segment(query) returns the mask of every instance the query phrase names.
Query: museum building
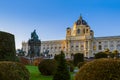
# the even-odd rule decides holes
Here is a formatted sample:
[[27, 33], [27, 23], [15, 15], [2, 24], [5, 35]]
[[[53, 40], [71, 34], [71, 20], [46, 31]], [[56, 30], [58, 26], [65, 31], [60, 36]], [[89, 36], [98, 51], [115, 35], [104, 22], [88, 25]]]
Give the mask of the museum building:
[[[74, 23], [72, 28], [68, 27], [66, 30], [66, 39], [64, 40], [57, 40], [45, 41], [41, 41], [40, 53], [44, 53], [46, 50], [50, 52], [47, 54], [54, 55], [52, 56], [59, 54], [61, 50], [65, 52], [66, 58], [71, 58], [72, 55], [77, 53], [81, 53], [85, 55], [83, 56], [88, 58], [93, 57], [94, 57], [94, 54], [98, 52], [103, 51], [106, 49], [109, 49], [110, 51], [117, 50], [120, 52], [120, 36], [115, 36], [99, 37], [94, 37], [94, 32], [87, 23], [82, 17], [81, 15], [80, 18]], [[24, 52], [25, 50], [27, 56], [28, 53], [29, 47], [28, 45], [28, 42], [22, 42], [22, 48]]]

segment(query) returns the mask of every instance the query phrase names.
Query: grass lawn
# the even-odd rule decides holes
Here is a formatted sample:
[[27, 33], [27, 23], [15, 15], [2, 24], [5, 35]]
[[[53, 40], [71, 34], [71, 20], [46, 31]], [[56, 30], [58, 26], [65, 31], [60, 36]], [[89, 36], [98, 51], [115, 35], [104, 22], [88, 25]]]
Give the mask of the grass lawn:
[[[30, 80], [52, 80], [53, 77], [51, 76], [45, 76], [41, 75], [39, 71], [37, 66], [32, 66], [28, 65], [26, 66], [30, 73]], [[71, 80], [73, 80], [73, 73], [71, 73]]]
[[52, 76], [45, 76], [41, 75], [39, 71], [37, 66], [27, 66], [29, 65], [26, 66], [30, 73], [30, 80], [52, 80]]

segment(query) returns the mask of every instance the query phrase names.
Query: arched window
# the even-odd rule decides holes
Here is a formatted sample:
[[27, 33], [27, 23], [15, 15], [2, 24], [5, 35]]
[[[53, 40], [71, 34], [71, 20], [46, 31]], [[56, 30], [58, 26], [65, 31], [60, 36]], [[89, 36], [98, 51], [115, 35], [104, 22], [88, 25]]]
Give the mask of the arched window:
[[83, 29], [83, 33], [85, 33], [85, 29]]
[[80, 29], [78, 29], [77, 31], [78, 35], [80, 33]]
[[86, 29], [87, 34], [88, 33], [88, 29]]

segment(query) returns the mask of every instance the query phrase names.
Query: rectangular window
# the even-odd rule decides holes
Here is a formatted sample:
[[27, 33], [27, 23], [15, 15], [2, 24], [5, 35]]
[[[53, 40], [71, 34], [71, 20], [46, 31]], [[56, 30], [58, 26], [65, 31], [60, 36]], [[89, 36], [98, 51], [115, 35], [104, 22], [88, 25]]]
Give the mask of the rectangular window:
[[102, 50], [102, 46], [100, 44], [98, 47], [99, 50]]

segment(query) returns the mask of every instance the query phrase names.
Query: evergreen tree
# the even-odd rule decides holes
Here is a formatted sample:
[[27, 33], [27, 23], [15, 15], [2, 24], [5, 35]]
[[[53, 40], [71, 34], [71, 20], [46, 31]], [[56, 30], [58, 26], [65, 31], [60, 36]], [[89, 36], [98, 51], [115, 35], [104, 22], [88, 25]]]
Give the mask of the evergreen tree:
[[58, 65], [55, 75], [53, 76], [53, 80], [70, 80], [70, 76], [66, 62], [64, 53], [63, 52], [62, 50], [60, 56], [58, 63]]
[[84, 62], [84, 55], [81, 53], [76, 53], [74, 56], [74, 57], [73, 61], [75, 66], [77, 66], [79, 62]]
[[1, 32], [0, 30], [0, 61], [15, 61], [16, 55], [15, 46], [15, 42], [14, 35], [6, 32]]
[[54, 59], [57, 61], [61, 60], [60, 59], [60, 54], [56, 55], [55, 54]]

